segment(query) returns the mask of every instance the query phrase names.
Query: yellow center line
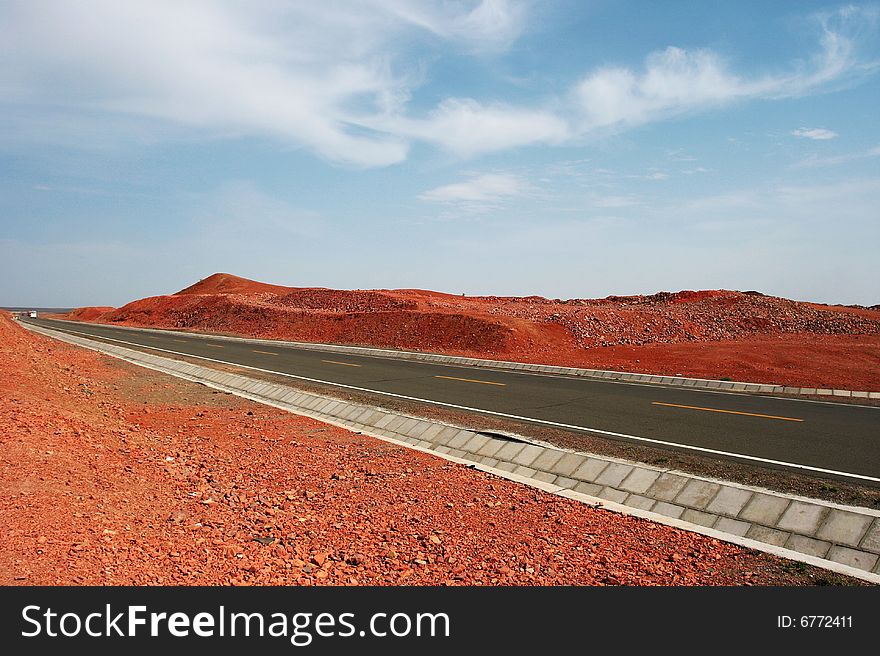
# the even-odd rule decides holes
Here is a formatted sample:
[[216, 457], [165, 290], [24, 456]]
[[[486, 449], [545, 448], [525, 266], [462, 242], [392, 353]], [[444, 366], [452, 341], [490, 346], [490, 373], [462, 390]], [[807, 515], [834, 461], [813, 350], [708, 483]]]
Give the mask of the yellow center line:
[[453, 380], [467, 382], [476, 383], [499, 386], [506, 386], [506, 384], [497, 382], [488, 381], [472, 379], [462, 378], [448, 376], [436, 375], [435, 378]]
[[175, 339], [171, 340], [178, 343], [187, 343], [187, 341], [185, 340]]
[[713, 412], [732, 414], [772, 419], [798, 422], [802, 422], [805, 420], [799, 418], [795, 418], [752, 413], [728, 410], [719, 409], [667, 403], [657, 402], [652, 402], [653, 405], [672, 407]]
[[357, 364], [344, 362], [328, 360], [322, 360], [322, 362], [340, 365], [345, 366], [356, 367], [360, 367], [363, 365]]
[[210, 347], [217, 348], [224, 348], [224, 346], [223, 345], [211, 344], [207, 344], [205, 345]]
[[257, 353], [271, 355], [275, 356], [279, 355], [278, 353], [259, 350], [254, 349], [252, 352]]

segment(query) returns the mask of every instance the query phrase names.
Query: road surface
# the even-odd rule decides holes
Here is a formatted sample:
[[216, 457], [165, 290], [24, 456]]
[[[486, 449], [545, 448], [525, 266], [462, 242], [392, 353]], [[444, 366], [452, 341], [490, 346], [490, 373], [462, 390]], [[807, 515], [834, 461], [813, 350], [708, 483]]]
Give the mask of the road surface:
[[234, 364], [383, 394], [394, 395], [606, 436], [650, 446], [669, 447], [716, 457], [733, 458], [809, 474], [828, 475], [880, 487], [880, 408], [855, 405], [582, 378], [447, 365], [383, 357], [340, 354], [288, 346], [175, 333], [161, 334], [136, 329], [43, 319], [23, 319], [37, 325], [101, 339], [133, 348], [160, 349], [165, 356], [185, 355]]

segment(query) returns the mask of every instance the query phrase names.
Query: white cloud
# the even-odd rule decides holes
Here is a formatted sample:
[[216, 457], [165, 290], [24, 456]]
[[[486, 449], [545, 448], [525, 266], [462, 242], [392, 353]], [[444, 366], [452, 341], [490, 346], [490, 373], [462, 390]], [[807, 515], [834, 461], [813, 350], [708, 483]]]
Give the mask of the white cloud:
[[532, 188], [525, 180], [518, 176], [510, 174], [489, 174], [474, 175], [467, 181], [440, 186], [422, 193], [418, 198], [423, 201], [455, 205], [460, 209], [470, 211], [481, 211], [496, 207], [504, 201], [526, 194]]
[[880, 156], [880, 146], [875, 147], [861, 152], [843, 154], [841, 155], [820, 157], [814, 154], [794, 164], [791, 168], [814, 168], [832, 166], [843, 164], [854, 161]]
[[748, 78], [732, 72], [720, 56], [708, 49], [689, 50], [672, 46], [648, 55], [642, 73], [623, 67], [608, 67], [600, 69], [587, 76], [574, 88], [573, 101], [580, 114], [579, 127], [582, 132], [639, 125], [679, 115], [750, 99], [776, 99], [794, 97], [817, 91], [826, 85], [875, 66], [862, 66], [856, 54], [857, 34], [868, 23], [873, 22], [873, 12], [849, 7], [837, 12], [815, 16], [820, 32], [820, 52], [812, 58], [810, 67], [798, 66], [791, 72]]
[[839, 136], [836, 132], [823, 128], [800, 128], [790, 132], [793, 136], [815, 140], [830, 140]]
[[0, 10], [0, 95], [11, 105], [53, 108], [66, 105], [71, 112], [100, 113], [159, 120], [201, 130], [213, 136], [259, 135], [310, 148], [327, 159], [363, 166], [385, 166], [407, 158], [409, 139], [391, 126], [385, 131], [371, 129], [385, 115], [397, 116], [411, 95], [408, 75], [396, 72], [394, 40], [402, 34], [427, 32], [475, 49], [508, 45], [522, 30], [523, 9], [518, 3], [501, 1], [424, 3], [411, 0], [315, 3], [177, 2], [158, 0], [85, 0], [74, 3], [31, 0], [4, 4]]
[[569, 137], [567, 122], [549, 111], [522, 109], [498, 103], [490, 105], [484, 105], [469, 99], [449, 99], [442, 103], [424, 119], [403, 119], [395, 116], [385, 122], [384, 126], [390, 131], [433, 143], [462, 157], [470, 157], [490, 152], [539, 143], [560, 143]]
[[430, 60], [439, 45], [468, 53], [509, 48], [529, 23], [528, 2], [512, 0], [336, 0], [324, 3], [231, 0], [176, 2], [169, 0], [81, 0], [72, 4], [43, 0], [20, 0], [0, 4], [0, 115], [5, 138], [91, 142], [107, 138], [103, 130], [135, 140], [256, 136], [308, 149], [332, 161], [364, 167], [389, 165], [405, 160], [413, 143], [424, 142], [465, 158], [527, 145], [572, 143], [596, 132], [620, 129], [748, 99], [786, 98], [815, 92], [874, 70], [856, 54], [869, 11], [850, 8], [817, 16], [821, 47], [818, 55], [784, 73], [754, 77], [735, 74], [721, 57], [710, 50], [670, 47], [647, 56], [643, 71], [609, 66], [586, 74], [578, 84], [525, 105], [502, 98], [441, 97], [434, 105], [416, 110], [411, 99], [425, 80], [424, 62], [410, 59], [417, 44]]

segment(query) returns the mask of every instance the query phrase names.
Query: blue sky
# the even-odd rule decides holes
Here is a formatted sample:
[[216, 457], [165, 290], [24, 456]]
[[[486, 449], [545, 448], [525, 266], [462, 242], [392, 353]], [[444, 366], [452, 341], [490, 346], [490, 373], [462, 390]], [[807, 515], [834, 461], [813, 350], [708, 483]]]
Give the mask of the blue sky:
[[455, 293], [587, 297], [700, 288], [752, 289], [798, 299], [861, 304], [880, 304], [880, 5], [805, 2], [445, 1], [214, 2], [0, 1], [0, 303], [54, 306], [118, 305], [142, 296], [172, 292], [218, 270], [287, 285], [350, 288], [422, 287]]

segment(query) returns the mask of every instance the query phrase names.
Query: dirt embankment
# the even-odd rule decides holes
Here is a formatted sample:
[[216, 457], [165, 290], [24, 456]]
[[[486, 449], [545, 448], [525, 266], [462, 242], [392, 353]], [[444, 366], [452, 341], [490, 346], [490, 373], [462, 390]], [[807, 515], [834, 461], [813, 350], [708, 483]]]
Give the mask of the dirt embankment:
[[71, 318], [109, 323], [227, 333], [266, 338], [365, 345], [517, 361], [804, 386], [880, 390], [880, 312], [873, 309], [818, 305], [746, 292], [722, 290], [663, 292], [654, 295], [563, 300], [538, 297], [467, 297], [420, 290], [340, 290], [282, 287], [217, 273], [175, 295], [146, 298], [96, 315], [91, 307], [70, 314]]
[[0, 319], [0, 509], [4, 518], [0, 542], [0, 585], [137, 584], [209, 585], [222, 584], [311, 585], [321, 584], [524, 585], [547, 584], [707, 585], [852, 583], [850, 579], [644, 520], [622, 516], [519, 485], [448, 461], [253, 403], [29, 333], [2, 315]]

